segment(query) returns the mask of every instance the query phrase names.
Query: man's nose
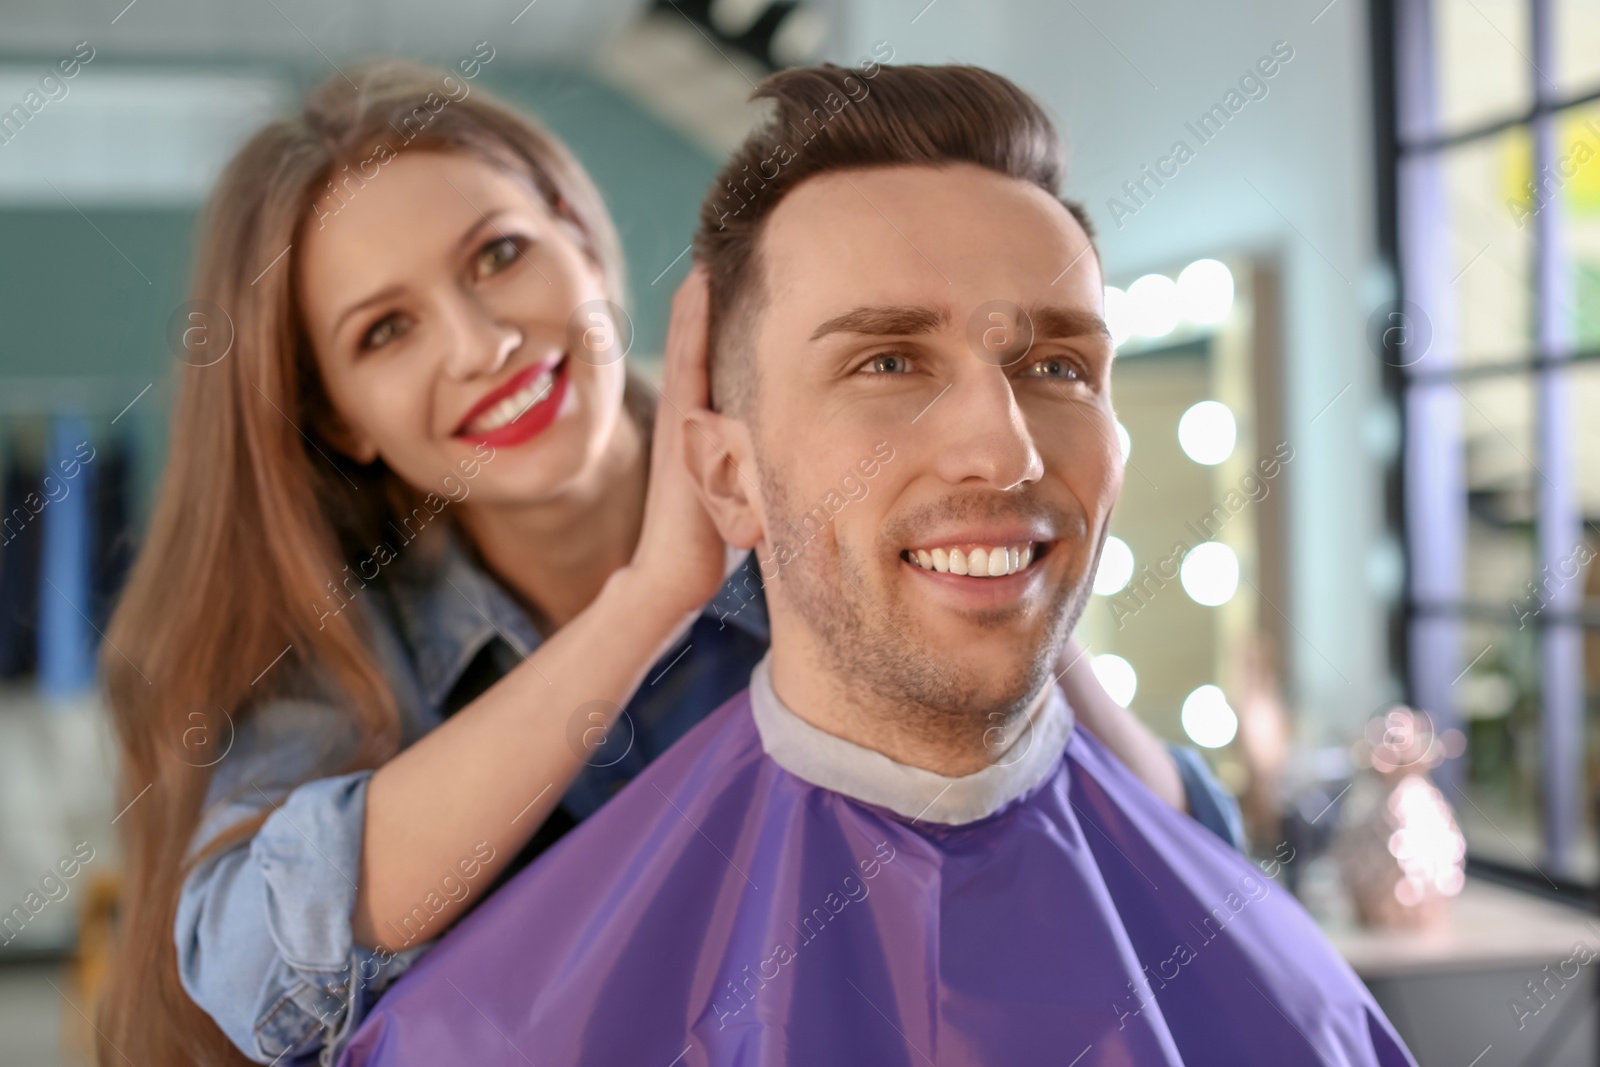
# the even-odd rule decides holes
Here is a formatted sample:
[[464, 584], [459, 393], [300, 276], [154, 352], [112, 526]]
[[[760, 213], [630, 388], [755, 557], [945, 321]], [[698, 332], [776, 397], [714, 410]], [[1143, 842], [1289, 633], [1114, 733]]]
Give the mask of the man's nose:
[[521, 330], [513, 325], [499, 321], [488, 309], [472, 300], [465, 300], [451, 307], [445, 313], [448, 324], [446, 370], [454, 378], [463, 379], [497, 373], [522, 344], [524, 337]]
[[977, 479], [998, 490], [1011, 490], [1042, 478], [1043, 462], [1004, 368], [973, 359], [951, 384], [949, 394], [935, 406], [937, 472], [951, 485]]

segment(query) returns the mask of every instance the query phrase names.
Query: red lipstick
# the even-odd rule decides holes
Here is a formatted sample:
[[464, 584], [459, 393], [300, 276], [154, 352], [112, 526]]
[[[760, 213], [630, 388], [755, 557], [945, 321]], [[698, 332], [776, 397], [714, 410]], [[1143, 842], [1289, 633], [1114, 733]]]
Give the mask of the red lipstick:
[[[558, 414], [569, 383], [568, 358], [564, 355], [556, 359], [526, 368], [486, 395], [473, 405], [458, 424], [454, 435], [469, 442], [486, 444], [496, 448], [514, 446], [530, 439], [549, 427]], [[509, 421], [486, 432], [470, 433], [466, 429], [485, 414], [539, 382], [548, 373], [552, 376], [543, 396], [530, 403]]]

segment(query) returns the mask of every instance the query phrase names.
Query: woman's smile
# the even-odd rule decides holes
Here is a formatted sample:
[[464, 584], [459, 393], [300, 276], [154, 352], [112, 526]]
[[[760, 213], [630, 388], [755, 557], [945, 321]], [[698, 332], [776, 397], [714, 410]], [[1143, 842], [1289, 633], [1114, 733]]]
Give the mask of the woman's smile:
[[471, 443], [484, 443], [497, 448], [514, 446], [530, 439], [547, 429], [559, 414], [569, 380], [567, 354], [563, 354], [524, 369], [501, 386], [489, 392], [473, 405], [457, 426], [453, 436]]

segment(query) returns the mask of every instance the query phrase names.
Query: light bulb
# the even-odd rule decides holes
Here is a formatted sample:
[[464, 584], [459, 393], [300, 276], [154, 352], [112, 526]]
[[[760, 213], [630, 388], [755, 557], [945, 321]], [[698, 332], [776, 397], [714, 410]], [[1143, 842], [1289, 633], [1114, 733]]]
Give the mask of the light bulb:
[[1180, 578], [1183, 588], [1193, 600], [1204, 606], [1217, 607], [1230, 601], [1238, 588], [1240, 570], [1237, 556], [1227, 545], [1214, 541], [1200, 544], [1188, 552], [1181, 565]]
[[1233, 414], [1227, 406], [1217, 401], [1207, 400], [1194, 404], [1181, 416], [1178, 427], [1178, 436], [1181, 449], [1195, 462], [1205, 465], [1217, 465], [1231, 456], [1237, 440], [1237, 425]]
[[1106, 286], [1104, 294], [1105, 323], [1111, 334], [1113, 347], [1120, 347], [1133, 333], [1133, 309], [1127, 292], [1114, 286]]
[[1129, 707], [1137, 689], [1137, 674], [1129, 661], [1118, 655], [1107, 653], [1095, 656], [1091, 665], [1097, 679], [1110, 697], [1121, 707]]
[[1134, 334], [1149, 338], [1158, 338], [1171, 332], [1178, 324], [1179, 306], [1176, 283], [1169, 277], [1159, 274], [1148, 274], [1138, 279], [1129, 286], [1128, 293], [1132, 311], [1132, 329]]
[[1099, 563], [1094, 580], [1093, 593], [1103, 596], [1110, 596], [1119, 592], [1127, 585], [1133, 574], [1135, 563], [1131, 549], [1123, 540], [1113, 535], [1107, 537], [1102, 548]]
[[1217, 686], [1207, 684], [1194, 689], [1183, 702], [1181, 713], [1181, 724], [1187, 736], [1198, 745], [1208, 748], [1219, 748], [1231, 742], [1236, 734], [1238, 724], [1237, 715], [1227, 702], [1224, 694]]
[[1179, 274], [1177, 281], [1178, 304], [1183, 318], [1194, 323], [1206, 325], [1219, 323], [1225, 319], [1232, 307], [1234, 295], [1234, 280], [1227, 266], [1215, 259], [1203, 259], [1193, 262]]

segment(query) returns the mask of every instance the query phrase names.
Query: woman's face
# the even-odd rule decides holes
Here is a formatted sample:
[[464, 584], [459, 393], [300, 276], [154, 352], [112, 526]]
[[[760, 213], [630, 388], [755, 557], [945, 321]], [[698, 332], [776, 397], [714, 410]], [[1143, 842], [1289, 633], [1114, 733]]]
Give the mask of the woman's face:
[[623, 364], [603, 353], [574, 358], [569, 350], [575, 313], [588, 323], [589, 302], [609, 298], [604, 280], [571, 226], [553, 216], [529, 183], [474, 157], [456, 153], [411, 151], [392, 158], [361, 186], [348, 181], [341, 202], [327, 194], [304, 228], [299, 255], [298, 298], [325, 387], [342, 425], [333, 434], [342, 450], [364, 463], [379, 458], [415, 489], [461, 500], [470, 491], [476, 504], [526, 504], [551, 499], [597, 470], [622, 416]]

